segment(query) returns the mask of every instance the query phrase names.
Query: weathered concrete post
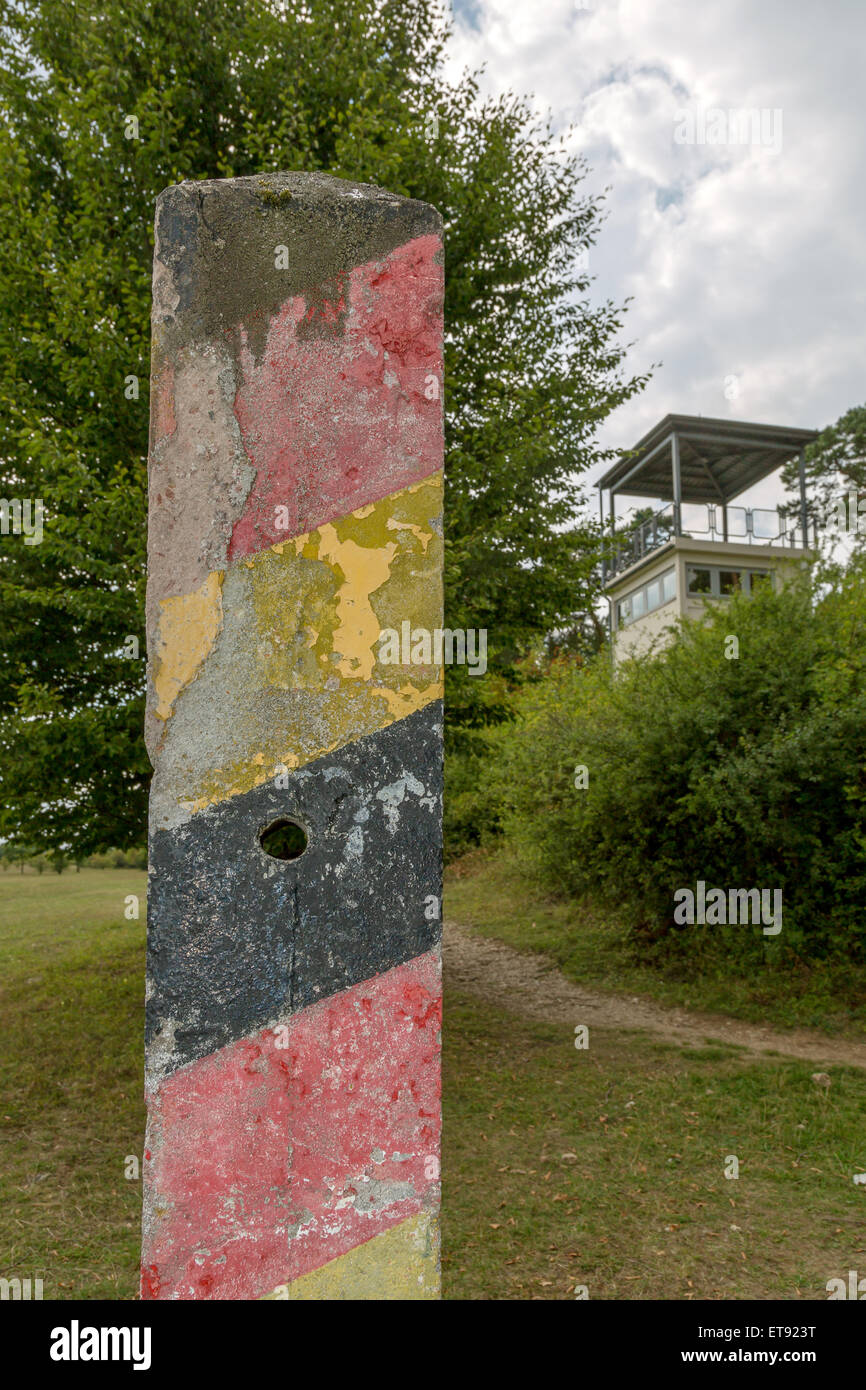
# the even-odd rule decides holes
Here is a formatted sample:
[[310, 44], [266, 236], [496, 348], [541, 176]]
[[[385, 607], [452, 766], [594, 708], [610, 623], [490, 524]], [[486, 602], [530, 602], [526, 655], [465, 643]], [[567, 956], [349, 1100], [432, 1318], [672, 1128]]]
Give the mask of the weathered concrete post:
[[[323, 175], [282, 175], [180, 184], [159, 196], [156, 215], [150, 463], [147, 740], [154, 771], [150, 813], [145, 1182], [142, 1296], [151, 1299], [398, 1299], [438, 1297], [442, 675], [416, 637], [441, 626], [442, 502], [442, 258], [440, 218], [428, 205]], [[385, 629], [411, 634], [396, 655], [379, 640]]]

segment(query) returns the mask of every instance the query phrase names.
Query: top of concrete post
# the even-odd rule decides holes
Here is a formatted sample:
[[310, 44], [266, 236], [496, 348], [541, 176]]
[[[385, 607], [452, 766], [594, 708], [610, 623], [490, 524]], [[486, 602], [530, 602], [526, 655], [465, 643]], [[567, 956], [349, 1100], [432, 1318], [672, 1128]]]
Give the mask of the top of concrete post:
[[[337, 278], [362, 262], [383, 259], [395, 248], [418, 236], [443, 234], [440, 214], [427, 203], [395, 195], [378, 187], [319, 173], [286, 172], [223, 180], [188, 181], [163, 190], [156, 203], [153, 329], [160, 347], [168, 352], [195, 338], [211, 337], [225, 327], [243, 323], [254, 355], [264, 344], [269, 319], [291, 294], [328, 294]], [[310, 316], [309, 336], [337, 336], [340, 328], [333, 315]], [[279, 265], [278, 247], [287, 248], [283, 265]]]

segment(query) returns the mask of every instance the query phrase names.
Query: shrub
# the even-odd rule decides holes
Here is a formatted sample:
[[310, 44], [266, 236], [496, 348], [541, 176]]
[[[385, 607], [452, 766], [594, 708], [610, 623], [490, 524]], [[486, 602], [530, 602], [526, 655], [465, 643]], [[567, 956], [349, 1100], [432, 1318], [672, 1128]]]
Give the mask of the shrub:
[[487, 735], [480, 731], [462, 731], [450, 740], [445, 763], [445, 790], [443, 826], [445, 860], [450, 860], [484, 843], [499, 830], [498, 813], [489, 793], [490, 748]]
[[[653, 950], [673, 954], [684, 949], [742, 965], [795, 952], [801, 959], [866, 958], [866, 572], [857, 564], [816, 594], [813, 579], [805, 576], [782, 591], [734, 597], [704, 624], [685, 624], [667, 652], [622, 663], [615, 677], [605, 655], [583, 668], [566, 661], [554, 662], [544, 680], [525, 688], [515, 699], [517, 720], [488, 736], [492, 771], [488, 784], [488, 818], [499, 819], [526, 866], [551, 886], [574, 894], [587, 892], [626, 913], [634, 935]], [[764, 936], [758, 927], [678, 927], [674, 921], [674, 893], [699, 881], [710, 887], [782, 889], [783, 925], [779, 937]], [[587, 766], [588, 787], [575, 787], [575, 765]], [[726, 658], [726, 637], [738, 637], [739, 657]]]

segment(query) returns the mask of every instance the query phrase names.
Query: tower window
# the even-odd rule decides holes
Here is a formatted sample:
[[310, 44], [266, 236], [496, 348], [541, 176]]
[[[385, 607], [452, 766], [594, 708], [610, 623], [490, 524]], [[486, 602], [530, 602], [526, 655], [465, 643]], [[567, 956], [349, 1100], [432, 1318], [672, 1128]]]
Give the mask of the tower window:
[[672, 601], [676, 595], [676, 570], [672, 567], [617, 602], [617, 627], [623, 627]]
[[720, 598], [727, 598], [740, 591], [750, 593], [762, 583], [773, 583], [773, 572], [768, 570], [723, 569], [719, 567], [698, 567], [689, 565], [687, 569], [687, 591], [690, 596]]

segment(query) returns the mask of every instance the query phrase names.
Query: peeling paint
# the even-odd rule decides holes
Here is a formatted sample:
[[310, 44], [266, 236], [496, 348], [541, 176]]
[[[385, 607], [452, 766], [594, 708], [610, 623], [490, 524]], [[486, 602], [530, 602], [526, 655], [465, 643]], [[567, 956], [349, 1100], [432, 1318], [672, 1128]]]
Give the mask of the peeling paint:
[[[430, 1216], [438, 1206], [439, 1183], [427, 1177], [429, 1153], [438, 1151], [440, 1118], [437, 1032], [441, 1016], [440, 965], [436, 952], [416, 958], [285, 1020], [285, 1048], [277, 1048], [273, 1024], [166, 1077], [151, 1103], [146, 1172], [151, 1218], [145, 1229], [144, 1266], [161, 1287], [181, 1298], [255, 1299], [282, 1282], [290, 1283], [412, 1217]], [[416, 1228], [416, 1254], [429, 1261], [424, 1278], [437, 1279], [435, 1252], [425, 1245], [427, 1222]], [[365, 1160], [374, 1148], [404, 1156], [399, 1165], [387, 1158], [368, 1176]], [[153, 1297], [145, 1280], [141, 1297]]]
[[[268, 784], [214, 806], [181, 828], [151, 833], [150, 856], [153, 873], [149, 897], [148, 973], [151, 980], [146, 1017], [150, 1077], [154, 1066], [179, 1066], [251, 1033], [276, 1015], [286, 1015], [432, 948], [439, 939], [440, 923], [426, 918], [427, 899], [441, 897], [441, 706], [431, 706], [339, 751], [341, 776], [335, 775], [334, 755], [288, 776], [286, 788]], [[257, 830], [284, 815], [306, 826], [310, 844], [299, 860], [283, 862], [270, 859], [257, 848]], [[396, 819], [388, 799], [397, 785], [405, 788]], [[168, 1054], [155, 1045], [168, 1028], [172, 1038]], [[237, 942], [238, 923], [243, 923], [242, 948]]]
[[[380, 660], [379, 633], [409, 623], [433, 631], [441, 624], [443, 546], [441, 389], [443, 265], [440, 217], [426, 204], [328, 176], [278, 173], [264, 177], [193, 181], [163, 191], [156, 207], [149, 469], [146, 744], [154, 767], [150, 803], [142, 1299], [432, 1299], [438, 1297], [441, 980], [441, 872], [442, 668]], [[295, 857], [264, 832], [289, 820], [305, 831]], [[289, 246], [288, 266], [273, 254]]]
[[170, 707], [173, 717], [163, 737], [152, 796], [156, 825], [176, 827], [207, 807], [266, 783], [277, 765], [295, 769], [443, 698], [443, 667], [381, 663], [378, 659], [378, 633], [407, 619], [421, 627], [435, 628], [441, 608], [442, 541], [433, 524], [442, 515], [441, 473], [426, 481], [314, 532], [273, 547], [230, 568], [221, 584], [221, 630], [196, 678]]
[[442, 393], [429, 400], [424, 389], [432, 373], [441, 382], [443, 369], [439, 328], [444, 290], [439, 237], [427, 234], [394, 248], [386, 258], [351, 268], [339, 298], [341, 331], [337, 337], [309, 339], [302, 333], [311, 313], [307, 296], [291, 297], [269, 323], [263, 356], [257, 361], [243, 334], [239, 368], [243, 379], [234, 406], [247, 452], [258, 473], [246, 509], [233, 531], [230, 558], [248, 555], [280, 540], [276, 509], [285, 508], [285, 529], [290, 536], [307, 531], [430, 474], [441, 466]]
[[168, 721], [181, 691], [194, 680], [212, 647], [222, 626], [222, 573], [209, 574], [198, 591], [161, 601], [157, 642], [153, 665], [153, 682], [156, 694], [155, 712], [158, 718]]

